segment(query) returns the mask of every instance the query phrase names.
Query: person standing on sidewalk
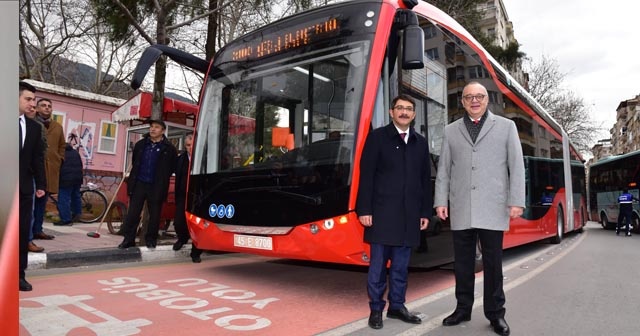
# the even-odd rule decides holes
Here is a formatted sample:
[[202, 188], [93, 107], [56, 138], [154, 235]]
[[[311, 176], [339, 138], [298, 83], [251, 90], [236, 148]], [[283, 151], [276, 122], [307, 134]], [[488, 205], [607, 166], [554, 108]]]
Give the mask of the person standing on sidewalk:
[[20, 81], [19, 86], [19, 182], [19, 291], [32, 291], [32, 286], [26, 280], [25, 271], [28, 264], [28, 247], [33, 211], [34, 192], [36, 197], [44, 197], [45, 193], [46, 183], [44, 164], [45, 143], [42, 137], [42, 126], [30, 118], [26, 118], [25, 114], [35, 109], [35, 87], [25, 82]]
[[[36, 117], [37, 115], [36, 108], [26, 110], [24, 114], [25, 117], [35, 121], [41, 126], [41, 136], [44, 144], [43, 151], [43, 157], [46, 161], [47, 139], [46, 130], [43, 124]], [[44, 248], [37, 245], [33, 241], [34, 214], [32, 212], [28, 240], [28, 252], [40, 253], [44, 252]], [[32, 202], [35, 209], [35, 203], [38, 198], [34, 194]], [[46, 171], [45, 176], [46, 178]]]
[[66, 143], [64, 159], [60, 171], [59, 184], [58, 205], [57, 203], [60, 221], [52, 224], [57, 225], [72, 225], [73, 218], [77, 218], [81, 213], [82, 209], [80, 191], [81, 186], [83, 182], [83, 164], [80, 154], [68, 143]]
[[637, 199], [630, 193], [627, 188], [624, 188], [621, 195], [618, 197], [619, 207], [619, 212], [617, 224], [616, 229], [616, 235], [619, 235], [621, 226], [626, 222], [626, 236], [631, 236], [631, 235], [633, 208], [632, 202]]
[[[428, 143], [423, 136], [415, 132], [411, 125], [416, 115], [414, 99], [405, 95], [400, 95], [392, 100], [390, 114], [392, 122], [369, 133], [365, 143], [360, 163], [360, 181], [356, 205], [356, 212], [361, 223], [365, 227], [364, 240], [370, 244], [370, 261], [367, 282], [370, 312], [368, 324], [373, 329], [383, 328], [382, 313], [386, 304], [383, 296], [387, 288], [387, 273], [389, 285], [387, 318], [399, 319], [407, 323], [420, 324], [422, 319], [409, 312], [405, 306], [409, 262], [412, 248], [419, 245], [420, 231], [427, 228], [432, 211], [432, 196], [430, 178], [430, 161]], [[387, 265], [390, 260], [390, 268], [387, 272]]]
[[503, 288], [502, 253], [504, 231], [508, 229], [510, 220], [522, 216], [525, 204], [525, 174], [522, 150], [515, 122], [488, 112], [488, 94], [486, 88], [478, 82], [471, 82], [463, 88], [462, 103], [467, 113], [461, 118], [446, 126], [437, 173], [435, 189], [435, 206], [438, 217], [444, 221], [450, 214], [454, 249], [454, 270], [456, 282], [455, 294], [457, 302], [456, 310], [442, 321], [444, 326], [451, 326], [470, 320], [474, 299], [474, 271], [477, 241], [479, 240], [482, 249], [484, 272], [484, 313], [495, 333], [502, 335], [510, 335], [510, 329], [505, 319], [505, 296]]
[[[188, 172], [193, 141], [193, 135], [190, 134], [185, 137], [185, 151], [181, 152], [177, 159], [175, 179], [175, 192], [176, 210], [174, 220], [174, 226], [176, 231], [177, 239], [173, 246], [173, 251], [178, 251], [187, 243], [190, 238], [189, 232], [187, 227], [185, 211], [187, 186]], [[190, 255], [194, 263], [202, 262], [200, 258], [202, 251], [196, 247], [195, 243], [192, 242], [192, 247]]]
[[35, 119], [41, 123], [44, 127], [46, 136], [47, 148], [45, 155], [45, 168], [47, 185], [45, 197], [36, 198], [34, 204], [34, 209], [32, 233], [32, 239], [39, 239], [50, 240], [56, 237], [43, 232], [43, 224], [47, 201], [49, 195], [58, 193], [60, 169], [65, 153], [65, 147], [64, 132], [62, 126], [52, 118], [52, 103], [50, 99], [46, 98], [40, 98], [36, 106], [36, 114]]
[[129, 209], [123, 229], [124, 240], [117, 247], [123, 249], [135, 246], [136, 235], [143, 207], [146, 200], [149, 214], [149, 221], [145, 238], [147, 248], [156, 248], [162, 203], [167, 199], [170, 180], [175, 168], [177, 152], [174, 146], [165, 136], [166, 124], [160, 120], [150, 120], [149, 133], [145, 134], [142, 139], [135, 144], [132, 155], [132, 167], [127, 182], [127, 190], [129, 197]]

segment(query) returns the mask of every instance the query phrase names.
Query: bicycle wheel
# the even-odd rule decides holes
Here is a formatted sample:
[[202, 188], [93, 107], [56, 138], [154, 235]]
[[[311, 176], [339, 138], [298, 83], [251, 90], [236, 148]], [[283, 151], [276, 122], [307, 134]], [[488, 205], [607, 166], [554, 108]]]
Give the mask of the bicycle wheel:
[[79, 221], [83, 223], [90, 223], [95, 222], [101, 219], [107, 209], [107, 200], [104, 194], [103, 195], [100, 191], [88, 189], [80, 192], [81, 198], [82, 212], [79, 217]]
[[106, 216], [106, 221], [108, 229], [111, 234], [118, 235], [122, 235], [121, 229], [124, 224], [125, 219], [127, 214], [127, 207], [123, 202], [116, 201], [110, 207]]

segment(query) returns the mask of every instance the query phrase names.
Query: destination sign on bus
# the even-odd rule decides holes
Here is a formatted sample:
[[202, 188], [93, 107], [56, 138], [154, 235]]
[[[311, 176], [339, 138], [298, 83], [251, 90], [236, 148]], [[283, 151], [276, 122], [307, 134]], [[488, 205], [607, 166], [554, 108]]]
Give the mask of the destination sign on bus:
[[320, 40], [335, 36], [340, 32], [340, 20], [335, 17], [331, 17], [290, 27], [271, 34], [266, 34], [261, 38], [257, 38], [253, 40], [235, 47], [231, 52], [233, 61], [238, 61], [255, 60], [285, 51], [305, 46]]

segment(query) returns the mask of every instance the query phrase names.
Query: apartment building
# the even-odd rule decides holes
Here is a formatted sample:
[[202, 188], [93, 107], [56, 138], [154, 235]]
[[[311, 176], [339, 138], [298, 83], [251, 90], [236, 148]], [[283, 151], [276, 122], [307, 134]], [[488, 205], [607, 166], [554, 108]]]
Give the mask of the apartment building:
[[616, 122], [610, 131], [612, 148], [612, 154], [616, 155], [623, 154], [638, 150], [640, 149], [640, 94], [635, 97], [627, 100], [621, 101], [617, 108]]

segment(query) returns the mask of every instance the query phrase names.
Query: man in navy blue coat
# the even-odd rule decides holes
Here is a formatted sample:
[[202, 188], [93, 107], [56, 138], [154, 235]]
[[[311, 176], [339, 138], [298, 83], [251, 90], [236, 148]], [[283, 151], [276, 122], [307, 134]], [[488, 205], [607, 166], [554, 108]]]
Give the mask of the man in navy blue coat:
[[360, 181], [356, 209], [360, 221], [365, 228], [364, 239], [370, 246], [370, 265], [368, 273], [368, 287], [369, 303], [371, 312], [368, 323], [371, 328], [378, 329], [383, 327], [382, 312], [386, 304], [383, 296], [387, 286], [387, 262], [391, 262], [389, 271], [388, 318], [396, 318], [408, 323], [420, 324], [422, 319], [408, 311], [404, 304], [407, 285], [408, 267], [412, 248], [419, 245], [420, 231], [427, 228], [432, 211], [432, 194], [430, 182], [430, 168], [428, 143], [423, 136], [415, 132], [411, 125], [416, 115], [414, 99], [405, 95], [400, 95], [391, 102], [390, 116], [393, 122], [388, 125], [374, 130], [367, 136], [360, 164]]

